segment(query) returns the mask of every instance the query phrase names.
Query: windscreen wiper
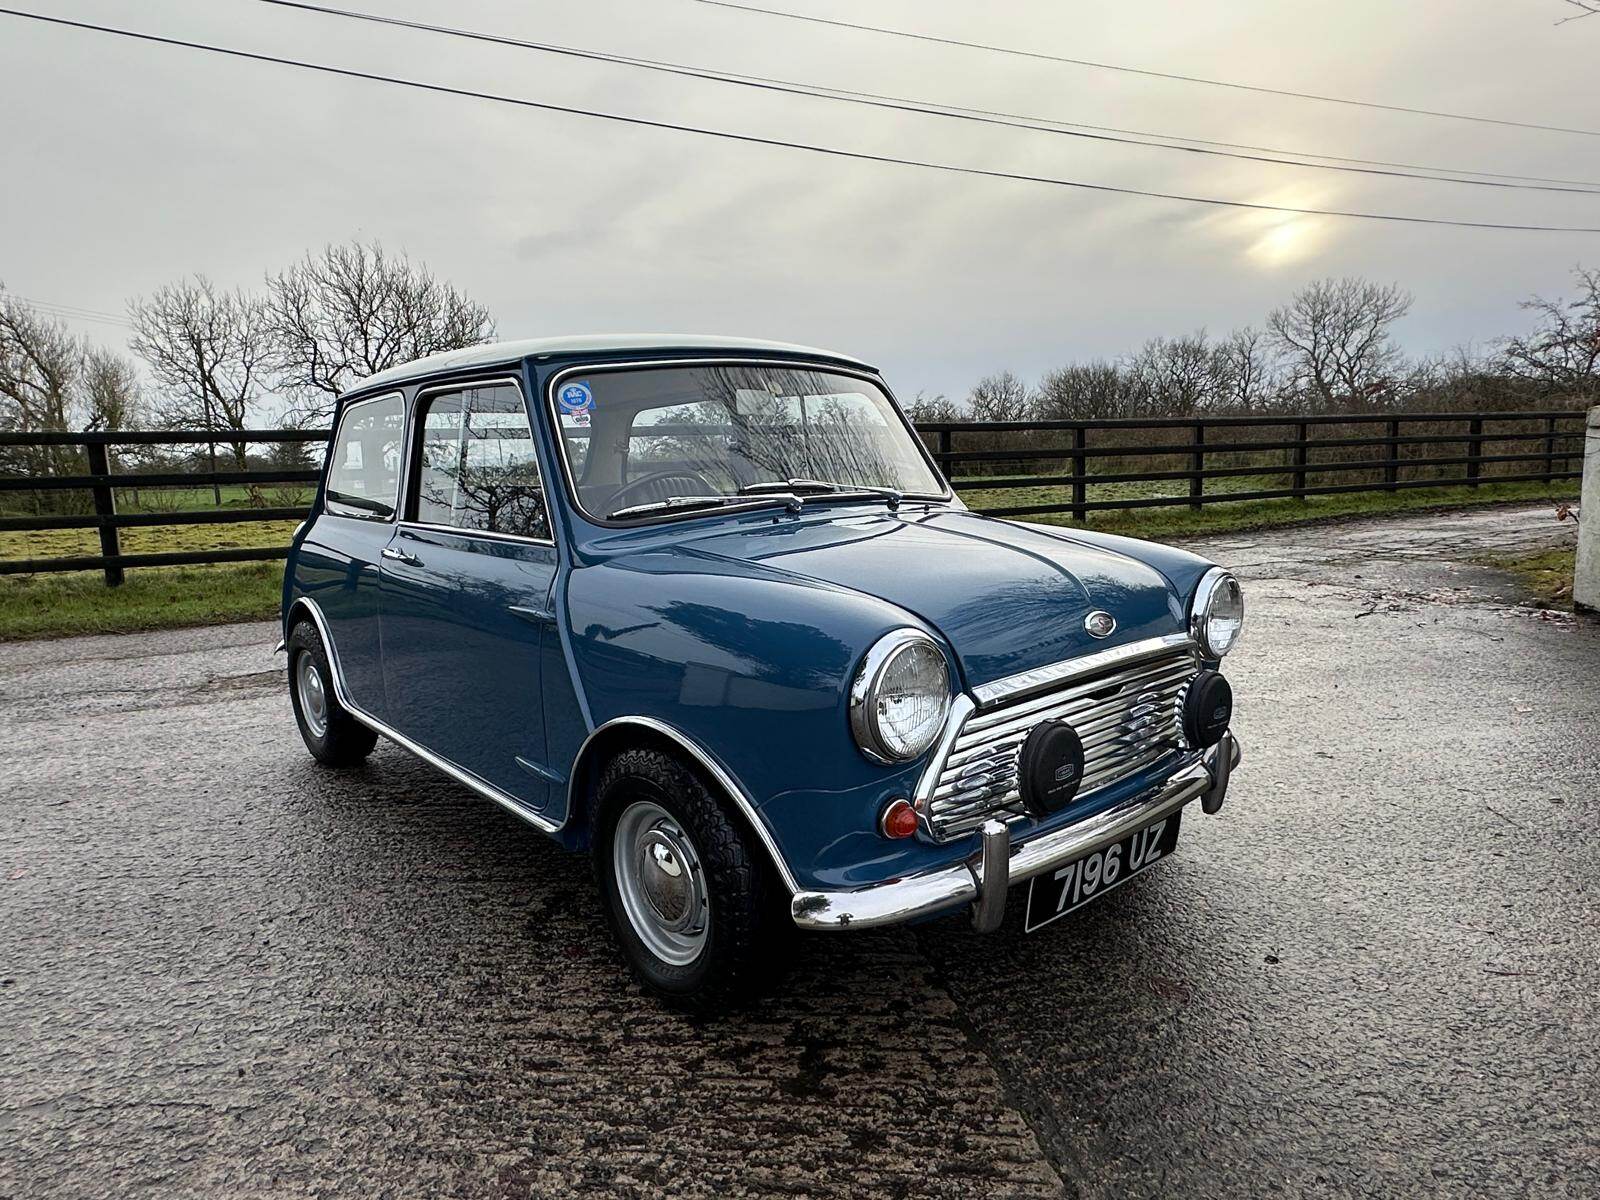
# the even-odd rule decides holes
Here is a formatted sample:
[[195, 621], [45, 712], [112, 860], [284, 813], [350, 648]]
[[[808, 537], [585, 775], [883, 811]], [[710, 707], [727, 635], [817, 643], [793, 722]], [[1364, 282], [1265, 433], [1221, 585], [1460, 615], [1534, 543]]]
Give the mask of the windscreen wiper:
[[753, 495], [768, 494], [780, 489], [796, 493], [809, 492], [843, 496], [858, 495], [879, 496], [886, 500], [891, 511], [897, 510], [904, 496], [896, 489], [865, 485], [849, 484], [804, 478], [796, 478], [782, 481], [760, 482], [746, 485], [740, 489], [740, 495]]
[[686, 511], [702, 508], [757, 505], [779, 503], [798, 513], [803, 503], [803, 498], [791, 491], [773, 493], [706, 496], [677, 496], [658, 501], [626, 507], [607, 514], [607, 520], [675, 511]]

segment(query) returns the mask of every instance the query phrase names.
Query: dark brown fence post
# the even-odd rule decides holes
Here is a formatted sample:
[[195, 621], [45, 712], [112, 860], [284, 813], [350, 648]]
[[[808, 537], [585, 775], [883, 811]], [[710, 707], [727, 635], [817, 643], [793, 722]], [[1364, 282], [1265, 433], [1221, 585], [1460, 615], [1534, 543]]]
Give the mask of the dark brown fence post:
[[938, 431], [938, 444], [939, 448], [937, 458], [940, 468], [948, 483], [951, 479], [952, 473], [949, 456], [952, 452], [952, 431], [946, 427]]
[[1387, 490], [1392, 492], [1397, 490], [1399, 467], [1400, 445], [1399, 439], [1400, 431], [1400, 420], [1396, 418], [1388, 421], [1387, 425], [1388, 451], [1384, 474]]
[[1191, 469], [1194, 473], [1190, 480], [1190, 507], [1193, 511], [1200, 512], [1203, 506], [1205, 458], [1205, 423], [1197, 420], [1193, 427], [1193, 444], [1195, 448], [1191, 456]]
[[1087, 429], [1080, 425], [1073, 430], [1073, 445], [1075, 452], [1073, 459], [1073, 473], [1076, 479], [1072, 486], [1072, 513], [1074, 520], [1082, 524], [1087, 520], [1086, 497], [1086, 469], [1087, 457], [1085, 453], [1087, 437]]
[[[104, 442], [90, 441], [86, 445], [88, 463], [91, 475], [101, 477], [91, 488], [95, 513], [101, 520], [98, 528], [101, 553], [103, 557], [114, 559], [120, 556], [119, 533], [118, 528], [106, 520], [116, 515], [114, 491], [109, 479], [111, 472], [107, 447]], [[103, 569], [105, 582], [108, 587], [120, 586], [124, 581], [124, 571], [120, 563], [107, 563]]]
[[1478, 487], [1481, 470], [1481, 459], [1483, 448], [1483, 417], [1473, 417], [1469, 423], [1469, 461], [1467, 465], [1467, 476], [1468, 486]]
[[1296, 445], [1294, 451], [1294, 461], [1295, 469], [1293, 475], [1294, 481], [1293, 490], [1296, 497], [1302, 500], [1306, 499], [1304, 492], [1307, 485], [1307, 476], [1309, 423], [1304, 420], [1296, 422]]
[[1557, 419], [1554, 415], [1545, 417], [1545, 430], [1546, 436], [1544, 440], [1545, 476], [1547, 480], [1553, 480], [1555, 475], [1555, 434]]

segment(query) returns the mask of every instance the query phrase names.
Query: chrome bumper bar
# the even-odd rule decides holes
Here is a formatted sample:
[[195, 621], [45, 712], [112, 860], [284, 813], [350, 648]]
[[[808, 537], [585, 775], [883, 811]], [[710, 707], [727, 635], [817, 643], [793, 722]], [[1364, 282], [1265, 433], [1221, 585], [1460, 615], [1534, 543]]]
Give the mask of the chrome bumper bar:
[[850, 891], [800, 891], [791, 900], [791, 916], [800, 928], [830, 930], [873, 928], [940, 913], [964, 903], [970, 904], [975, 928], [985, 932], [997, 929], [1003, 919], [1009, 887], [1111, 844], [1199, 798], [1207, 814], [1221, 809], [1232, 771], [1242, 759], [1238, 742], [1230, 732], [1198, 761], [1177, 772], [1154, 791], [1147, 792], [1109, 810], [1015, 846], [1011, 844], [1009, 827], [1000, 820], [989, 820], [981, 830], [982, 848], [972, 859], [951, 866]]

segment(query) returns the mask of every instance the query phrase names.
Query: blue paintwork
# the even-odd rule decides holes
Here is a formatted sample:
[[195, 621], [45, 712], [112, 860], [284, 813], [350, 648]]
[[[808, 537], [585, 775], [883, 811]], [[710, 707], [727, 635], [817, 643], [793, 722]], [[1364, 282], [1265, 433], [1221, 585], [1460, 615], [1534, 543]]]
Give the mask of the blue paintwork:
[[[288, 560], [284, 606], [310, 596], [328, 613], [345, 677], [374, 697], [371, 713], [555, 823], [567, 846], [587, 844], [587, 812], [567, 810], [567, 781], [589, 733], [615, 718], [642, 717], [664, 722], [711, 757], [746, 794], [796, 882], [803, 888], [852, 887], [948, 863], [972, 854], [977, 836], [941, 847], [877, 834], [876, 817], [889, 798], [910, 794], [925, 762], [893, 767], [872, 764], [858, 751], [848, 727], [847, 688], [868, 647], [893, 628], [923, 629], [946, 649], [958, 690], [1097, 649], [1181, 631], [1198, 581], [1211, 563], [1180, 550], [1104, 534], [995, 520], [970, 513], [955, 499], [888, 510], [882, 503], [810, 501], [801, 512], [710, 513], [629, 529], [599, 526], [578, 512], [565, 488], [544, 395], [552, 376], [568, 366], [689, 356], [682, 348], [638, 347], [606, 353], [542, 343], [538, 356], [502, 361], [486, 350], [448, 373], [389, 372], [382, 383], [414, 400], [418, 385], [519, 374], [527, 394], [551, 504], [554, 545], [524, 544], [329, 517], [318, 507]], [[1147, 787], [1186, 761], [1175, 754], [1139, 776], [1048, 819], [1041, 827], [1070, 823]], [[1117, 616], [1117, 631], [1103, 642], [1086, 634], [1082, 618], [1097, 607]], [[390, 540], [423, 560], [427, 574], [385, 559], [378, 587], [378, 551]], [[793, 358], [783, 350], [738, 345], [719, 356]], [[696, 345], [695, 354], [718, 358], [715, 345]]]

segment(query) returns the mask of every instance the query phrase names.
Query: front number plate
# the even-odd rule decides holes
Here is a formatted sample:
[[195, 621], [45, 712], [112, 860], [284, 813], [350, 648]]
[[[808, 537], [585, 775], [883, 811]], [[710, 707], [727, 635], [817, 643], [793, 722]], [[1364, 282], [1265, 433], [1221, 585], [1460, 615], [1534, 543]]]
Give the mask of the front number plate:
[[1030, 880], [1024, 931], [1031, 932], [1084, 905], [1168, 856], [1175, 849], [1182, 810], [1128, 835], [1117, 842]]

